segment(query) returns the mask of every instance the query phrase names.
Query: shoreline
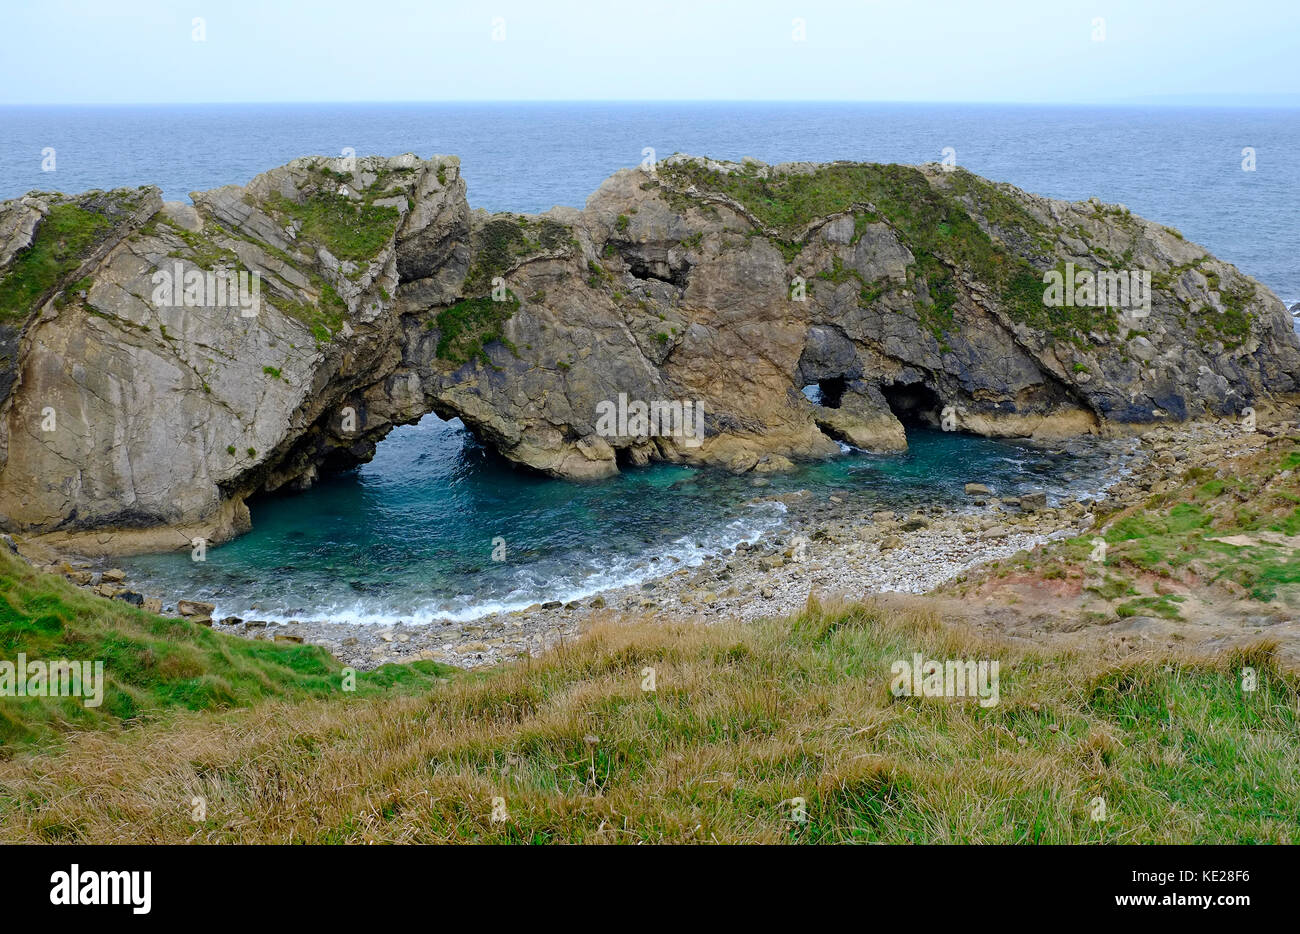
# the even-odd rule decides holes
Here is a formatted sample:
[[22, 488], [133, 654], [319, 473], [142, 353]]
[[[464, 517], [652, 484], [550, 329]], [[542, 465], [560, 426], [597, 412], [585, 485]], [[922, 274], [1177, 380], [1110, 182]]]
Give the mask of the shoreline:
[[[1266, 427], [1253, 435], [1229, 424], [1200, 423], [1191, 427], [1162, 427], [1109, 452], [1110, 466], [1089, 498], [1065, 497], [1050, 503], [1042, 493], [1017, 498], [969, 492], [970, 505], [924, 507], [907, 514], [868, 509], [869, 493], [845, 490], [822, 498], [804, 490], [764, 498], [758, 488], [753, 503], [781, 502], [786, 510], [782, 527], [688, 566], [681, 566], [662, 575], [567, 602], [553, 601], [464, 621], [369, 623], [311, 620], [283, 622], [210, 617], [213, 606], [179, 597], [166, 609], [217, 630], [244, 638], [320, 645], [348, 666], [364, 671], [387, 663], [431, 660], [462, 668], [477, 668], [543, 652], [578, 635], [590, 620], [631, 613], [707, 623], [724, 618], [748, 621], [800, 612], [811, 595], [859, 598], [882, 593], [924, 594], [977, 567], [1057, 538], [1084, 535], [1096, 524], [1093, 508], [1129, 506], [1221, 449], [1252, 437], [1259, 443], [1271, 434]], [[46, 567], [109, 599], [132, 593], [125, 575], [115, 569], [97, 571], [89, 558], [56, 554]], [[163, 612], [162, 601], [133, 593], [147, 610]], [[1103, 440], [1084, 441], [1095, 454]]]

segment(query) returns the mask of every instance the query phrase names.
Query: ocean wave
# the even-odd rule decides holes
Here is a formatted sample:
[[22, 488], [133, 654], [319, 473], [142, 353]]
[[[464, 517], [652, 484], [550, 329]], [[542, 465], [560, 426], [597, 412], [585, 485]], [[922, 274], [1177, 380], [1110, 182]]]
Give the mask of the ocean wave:
[[751, 544], [783, 526], [787, 509], [784, 503], [772, 502], [750, 504], [751, 514], [730, 521], [707, 532], [681, 536], [666, 545], [639, 552], [615, 556], [602, 566], [589, 559], [580, 562], [577, 570], [545, 580], [551, 567], [573, 566], [566, 560], [557, 558], [520, 568], [516, 575], [521, 583], [502, 596], [485, 598], [483, 594], [462, 594], [452, 598], [436, 598], [400, 608], [391, 600], [359, 600], [329, 604], [290, 613], [267, 613], [242, 600], [218, 602], [214, 617], [235, 616], [283, 623], [292, 620], [319, 620], [362, 625], [466, 623], [492, 615], [518, 611], [540, 603], [577, 601], [611, 590], [640, 585], [668, 575], [683, 567], [695, 567], [744, 543]]

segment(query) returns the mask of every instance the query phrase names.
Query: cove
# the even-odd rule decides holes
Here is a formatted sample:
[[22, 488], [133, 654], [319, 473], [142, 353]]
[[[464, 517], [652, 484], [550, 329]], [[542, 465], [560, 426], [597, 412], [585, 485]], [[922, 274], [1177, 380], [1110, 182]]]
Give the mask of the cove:
[[604, 480], [579, 482], [547, 477], [514, 466], [482, 444], [459, 422], [428, 415], [417, 424], [396, 429], [378, 448], [372, 462], [324, 480], [305, 492], [254, 500], [252, 532], [209, 550], [205, 562], [190, 561], [188, 552], [136, 556], [120, 562], [135, 582], [149, 590], [216, 603], [217, 614], [284, 622], [291, 619], [370, 623], [464, 621], [551, 600], [567, 601], [670, 573], [745, 542], [783, 534], [785, 507], [774, 497], [803, 490], [824, 502], [833, 494], [851, 494], [866, 522], [870, 508], [908, 510], [923, 506], [966, 507], [963, 483], [979, 480], [1004, 497], [1040, 490], [1054, 498], [1092, 494], [1115, 462], [1106, 445], [1094, 441], [1053, 448], [910, 426], [907, 453], [874, 456], [844, 446], [842, 455], [762, 479], [715, 469], [659, 464], [629, 469]]

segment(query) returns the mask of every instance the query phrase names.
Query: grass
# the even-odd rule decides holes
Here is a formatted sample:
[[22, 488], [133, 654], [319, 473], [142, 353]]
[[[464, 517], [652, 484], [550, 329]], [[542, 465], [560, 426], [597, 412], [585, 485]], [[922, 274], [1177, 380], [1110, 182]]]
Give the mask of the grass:
[[[1091, 653], [1038, 655], [947, 626], [919, 605], [813, 605], [794, 618], [749, 624], [606, 623], [542, 658], [452, 680], [418, 695], [268, 701], [249, 710], [177, 714], [141, 729], [78, 734], [63, 747], [0, 762], [0, 837], [7, 842], [699, 842], [947, 842], [1039, 843], [1295, 842], [1300, 814], [1300, 741], [1297, 737], [1297, 678], [1279, 671], [1266, 644], [1211, 662], [1170, 655], [1104, 663]], [[889, 665], [917, 651], [933, 658], [993, 658], [1001, 662], [1000, 704], [891, 696]], [[206, 821], [191, 820], [188, 803], [197, 795], [207, 801]], [[1259, 676], [1255, 692], [1239, 687], [1247, 665]], [[493, 821], [493, 798], [501, 798], [507, 819]], [[1105, 801], [1106, 820], [1092, 820], [1097, 798]], [[794, 820], [795, 798], [803, 799], [807, 820]], [[648, 668], [654, 668], [655, 691], [643, 690]]]
[[[1282, 440], [1220, 478], [1205, 469], [1188, 470], [1177, 490], [1153, 497], [1141, 506], [1110, 517], [1103, 537], [1107, 541], [1106, 566], [1112, 571], [1177, 579], [1192, 575], [1202, 584], [1229, 582], [1259, 602], [1300, 606], [1300, 552], [1282, 538], [1300, 534], [1300, 445]], [[1089, 566], [1092, 534], [1049, 548], [1042, 560], [1049, 562], [1064, 561], [1082, 571]], [[1147, 608], [1171, 618], [1177, 617], [1177, 609], [1167, 599]], [[1233, 544], [1217, 540], [1242, 536], [1249, 544]], [[1140, 609], [1146, 604], [1131, 604], [1131, 609]]]
[[527, 256], [572, 245], [572, 232], [568, 227], [549, 218], [531, 219], [515, 215], [506, 214], [495, 216], [478, 230], [474, 237], [474, 260], [464, 282], [464, 295], [475, 299], [491, 288], [493, 279], [506, 273], [515, 262]]
[[660, 170], [674, 182], [724, 194], [739, 202], [785, 243], [810, 222], [831, 213], [855, 211], [855, 235], [859, 237], [867, 222], [885, 219], [916, 259], [908, 271], [913, 289], [922, 283], [929, 300], [919, 297], [915, 306], [923, 326], [940, 341], [952, 329], [959, 288], [953, 270], [959, 270], [995, 288], [1007, 313], [1015, 320], [1030, 324], [1057, 338], [1083, 344], [1089, 331], [1111, 329], [1113, 312], [1083, 308], [1048, 308], [1043, 304], [1043, 276], [1023, 256], [994, 241], [974, 219], [962, 196], [987, 212], [996, 229], [1015, 232], [1009, 238], [1028, 255], [1044, 256], [1049, 242], [1043, 228], [1000, 189], [960, 169], [951, 174], [947, 187], [934, 187], [920, 170], [909, 166], [850, 163], [829, 164], [811, 173], [763, 177], [751, 168], [729, 174], [713, 171], [696, 162], [666, 165]]
[[435, 319], [427, 323], [429, 328], [436, 328], [440, 333], [435, 355], [440, 359], [460, 365], [476, 359], [487, 365], [491, 363], [484, 347], [493, 342], [501, 342], [513, 353], [515, 348], [504, 336], [504, 326], [521, 305], [513, 292], [507, 292], [507, 300], [498, 302], [488, 296], [466, 299], [438, 312]]
[[1176, 604], [1185, 601], [1184, 597], [1166, 594], [1160, 594], [1151, 596], [1141, 596], [1120, 605], [1116, 608], [1117, 617], [1124, 618], [1139, 616], [1157, 616], [1168, 619], [1179, 619], [1180, 615]]
[[[0, 547], [0, 659], [13, 662], [20, 651], [30, 660], [103, 660], [106, 684], [102, 705], [88, 709], [79, 698], [0, 697], [0, 755], [12, 755], [17, 747], [52, 743], [70, 731], [115, 730], [153, 720], [169, 709], [204, 710], [241, 706], [272, 697], [304, 699], [341, 693], [341, 664], [320, 647], [278, 644], [234, 638], [184, 620], [153, 615], [121, 601], [110, 601], [90, 594], [60, 577], [38, 572]], [[445, 670], [431, 663], [419, 663], [416, 667], [399, 669], [400, 680], [408, 684], [429, 684]], [[394, 675], [377, 672], [358, 676], [357, 694], [371, 692]]]
[[337, 259], [364, 263], [372, 259], [388, 244], [395, 232], [400, 213], [397, 207], [355, 203], [346, 197], [327, 190], [318, 190], [305, 198], [301, 204], [276, 193], [267, 199], [267, 205], [273, 211], [290, 216], [301, 223], [298, 237], [324, 245]]
[[31, 245], [18, 255], [0, 280], [0, 322], [11, 322], [23, 319], [43, 301], [47, 299], [62, 280], [76, 270], [86, 256], [104, 237], [113, 225], [113, 221], [104, 215], [86, 210], [74, 203], [54, 204], [38, 226]]

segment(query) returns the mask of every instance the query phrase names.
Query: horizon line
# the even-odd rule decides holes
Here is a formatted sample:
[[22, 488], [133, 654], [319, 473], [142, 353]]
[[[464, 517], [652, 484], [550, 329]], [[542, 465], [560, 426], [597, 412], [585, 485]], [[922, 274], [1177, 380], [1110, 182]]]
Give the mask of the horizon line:
[[290, 106], [313, 105], [354, 106], [379, 105], [466, 105], [633, 104], [800, 105], [929, 106], [1128, 107], [1258, 109], [1300, 109], [1300, 93], [1283, 93], [1280, 100], [1263, 97], [1257, 100], [1232, 98], [1221, 100], [1180, 100], [1178, 95], [1163, 95], [1146, 98], [1120, 98], [1101, 100], [1026, 101], [1012, 100], [878, 100], [827, 98], [720, 99], [716, 98], [539, 98], [516, 99], [498, 98], [437, 100], [431, 99], [286, 100], [128, 101], [0, 102], [1, 108], [217, 106]]

